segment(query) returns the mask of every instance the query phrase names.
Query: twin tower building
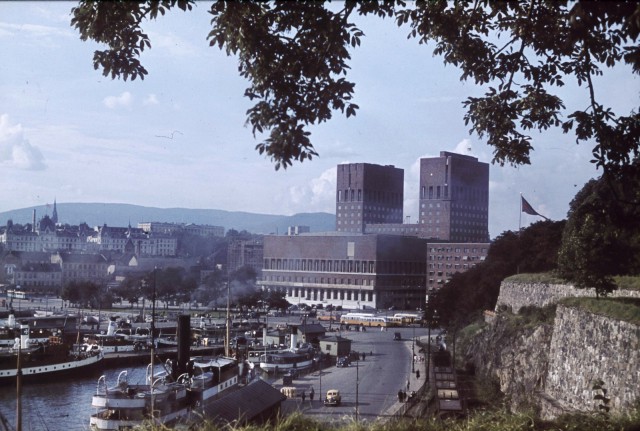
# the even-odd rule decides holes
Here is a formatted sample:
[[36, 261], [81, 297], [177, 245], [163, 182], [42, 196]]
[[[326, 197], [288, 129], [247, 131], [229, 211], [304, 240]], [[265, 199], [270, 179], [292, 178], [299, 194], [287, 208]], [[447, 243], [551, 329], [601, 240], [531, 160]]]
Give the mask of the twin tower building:
[[346, 309], [386, 309], [393, 306], [397, 309], [412, 310], [425, 307], [429, 295], [435, 293], [454, 273], [464, 271], [485, 259], [489, 246], [488, 218], [489, 196], [489, 165], [474, 157], [442, 151], [438, 157], [420, 159], [419, 208], [417, 223], [406, 223], [403, 215], [404, 195], [404, 170], [391, 166], [384, 166], [365, 163], [342, 164], [337, 166], [336, 207], [336, 231], [280, 236], [275, 235], [264, 237], [264, 256], [261, 285], [266, 289], [285, 290], [288, 302], [341, 306]]

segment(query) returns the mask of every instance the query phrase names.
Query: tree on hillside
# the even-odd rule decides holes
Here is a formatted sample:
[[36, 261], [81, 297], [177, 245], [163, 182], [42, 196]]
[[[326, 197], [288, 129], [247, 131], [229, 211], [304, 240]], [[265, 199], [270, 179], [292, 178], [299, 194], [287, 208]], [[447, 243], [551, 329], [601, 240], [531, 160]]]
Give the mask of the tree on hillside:
[[559, 275], [575, 283], [576, 287], [587, 288], [595, 288], [597, 296], [605, 295], [617, 288], [612, 277], [618, 275], [640, 275], [640, 207], [626, 204], [625, 201], [640, 199], [640, 190], [632, 185], [625, 183], [612, 183], [601, 177], [597, 180], [592, 180], [587, 183], [571, 202], [558, 261]]
[[565, 221], [540, 221], [518, 232], [507, 231], [497, 237], [490, 247], [486, 260], [465, 272], [455, 274], [445, 286], [436, 292], [432, 304], [433, 308], [437, 310], [444, 324], [455, 322], [461, 324], [471, 321], [486, 309], [495, 309], [501, 283], [505, 278], [518, 273], [548, 272], [556, 269], [558, 252], [561, 242]]
[[115, 295], [117, 295], [132, 304], [134, 303], [138, 306], [139, 301], [143, 296], [143, 284], [144, 276], [139, 274], [128, 274], [125, 278], [121, 285], [113, 289]]
[[165, 302], [165, 308], [170, 301], [177, 301], [178, 303], [187, 302], [198, 285], [195, 280], [184, 268], [176, 267], [167, 267], [169, 268], [156, 269], [150, 272], [144, 277], [143, 290], [146, 299], [153, 300], [154, 294], [157, 301], [161, 300]]
[[71, 303], [77, 304], [83, 307], [99, 308], [102, 306], [111, 306], [111, 300], [110, 295], [107, 295], [103, 287], [95, 283], [87, 281], [71, 281], [66, 283], [63, 287], [60, 295], [62, 299]]
[[[310, 139], [309, 126], [326, 122], [335, 110], [349, 117], [359, 108], [353, 101], [355, 84], [346, 79], [350, 50], [359, 46], [364, 33], [352, 22], [356, 15], [393, 19], [421, 44], [434, 43], [434, 54], [442, 56], [444, 63], [460, 68], [462, 80], [472, 80], [486, 89], [483, 97], [469, 97], [464, 103], [467, 110], [464, 118], [470, 129], [494, 148], [493, 163], [518, 165], [530, 163], [531, 131], [560, 127], [566, 133], [573, 130], [578, 141], [595, 141], [593, 163], [609, 175], [640, 185], [640, 173], [630, 165], [639, 157], [640, 115], [635, 110], [628, 114], [618, 113], [598, 101], [594, 80], [608, 68], [622, 64], [630, 65], [631, 73], [640, 73], [640, 48], [636, 43], [640, 29], [640, 3], [632, 1], [593, 2], [589, 1], [565, 2], [516, 1], [512, 2], [460, 1], [430, 1], [408, 2], [398, 0], [387, 2], [347, 2], [330, 5], [322, 2], [240, 2], [214, 1], [210, 7], [212, 28], [207, 37], [210, 44], [238, 57], [240, 75], [250, 81], [244, 95], [256, 103], [246, 113], [254, 135], [268, 132], [268, 137], [256, 145], [258, 151], [269, 156], [277, 169], [318, 155]], [[82, 40], [91, 40], [107, 45], [107, 49], [94, 51], [93, 66], [112, 78], [143, 79], [148, 73], [138, 58], [152, 42], [141, 26], [147, 20], [153, 20], [173, 9], [190, 10], [195, 2], [184, 0], [139, 2], [105, 2], [81, 1], [72, 11], [71, 25], [77, 29]], [[565, 112], [565, 102], [554, 92], [571, 79], [585, 89], [586, 107], [572, 112]]]

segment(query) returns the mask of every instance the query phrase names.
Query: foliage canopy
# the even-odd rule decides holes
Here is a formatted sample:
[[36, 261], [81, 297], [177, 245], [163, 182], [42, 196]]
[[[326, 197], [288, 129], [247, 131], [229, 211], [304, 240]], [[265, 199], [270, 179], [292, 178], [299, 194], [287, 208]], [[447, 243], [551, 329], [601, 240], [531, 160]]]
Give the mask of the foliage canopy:
[[450, 281], [435, 294], [434, 306], [442, 318], [442, 324], [459, 324], [471, 322], [484, 310], [491, 310], [495, 308], [502, 281], [509, 276], [519, 273], [537, 273], [554, 271], [557, 266], [557, 258], [565, 225], [565, 221], [540, 221], [524, 229], [520, 233], [508, 231], [498, 236], [492, 244], [486, 260], [465, 272], [454, 274]]
[[558, 272], [564, 278], [575, 283], [576, 287], [587, 288], [595, 288], [598, 295], [609, 293], [617, 287], [613, 276], [620, 275], [640, 275], [640, 205], [628, 205], [629, 201], [640, 201], [640, 190], [631, 184], [608, 181], [602, 176], [599, 180], [590, 180], [572, 200], [558, 258]]
[[[640, 117], [637, 111], [618, 114], [598, 100], [593, 78], [603, 74], [603, 70], [621, 64], [629, 65], [633, 74], [640, 74], [640, 48], [636, 43], [640, 30], [640, 4], [633, 1], [592, 2], [540, 1], [489, 2], [485, 1], [425, 1], [407, 2], [397, 0], [384, 2], [346, 2], [331, 6], [324, 2], [298, 1], [248, 2], [214, 1], [210, 8], [212, 28], [208, 35], [209, 43], [237, 57], [239, 74], [250, 81], [244, 95], [256, 103], [246, 113], [254, 135], [268, 132], [268, 136], [255, 149], [271, 158], [278, 170], [318, 155], [310, 139], [309, 126], [328, 121], [336, 110], [350, 118], [359, 107], [353, 101], [355, 84], [346, 79], [350, 50], [358, 47], [364, 34], [353, 21], [354, 17], [371, 15], [381, 18], [391, 18], [421, 44], [435, 43], [434, 53], [461, 70], [461, 80], [471, 80], [487, 89], [482, 97], [470, 97], [463, 102], [466, 108], [465, 121], [475, 133], [494, 148], [493, 162], [500, 164], [529, 165], [532, 146], [531, 131], [560, 127], [565, 133], [574, 132], [577, 142], [595, 140], [592, 162], [606, 174], [639, 184], [640, 174], [632, 164], [639, 156]], [[73, 10], [72, 24], [78, 31], [82, 40], [92, 40], [107, 45], [107, 49], [94, 51], [93, 66], [112, 78], [141, 79], [148, 73], [139, 60], [140, 54], [152, 44], [142, 27], [143, 21], [156, 19], [172, 9], [191, 10], [195, 2], [184, 0], [164, 0], [140, 2], [105, 2], [81, 1]], [[571, 78], [584, 88], [588, 102], [584, 109], [566, 113], [565, 103], [556, 93]]]

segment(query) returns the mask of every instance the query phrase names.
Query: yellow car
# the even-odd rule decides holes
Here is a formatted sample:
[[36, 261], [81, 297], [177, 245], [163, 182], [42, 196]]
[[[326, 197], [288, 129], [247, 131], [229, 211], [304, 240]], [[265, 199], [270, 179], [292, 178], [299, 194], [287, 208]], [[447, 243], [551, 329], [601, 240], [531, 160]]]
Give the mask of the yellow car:
[[341, 402], [341, 396], [339, 390], [333, 389], [331, 389], [327, 391], [326, 396], [324, 400], [324, 404], [328, 406], [339, 406]]

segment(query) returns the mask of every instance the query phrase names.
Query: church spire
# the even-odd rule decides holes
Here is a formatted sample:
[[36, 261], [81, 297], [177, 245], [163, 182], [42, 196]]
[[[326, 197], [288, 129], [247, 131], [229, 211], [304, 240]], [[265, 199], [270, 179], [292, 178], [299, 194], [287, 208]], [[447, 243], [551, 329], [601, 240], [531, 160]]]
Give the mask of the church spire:
[[56, 199], [54, 198], [53, 212], [52, 213], [51, 219], [54, 224], [54, 225], [58, 223], [58, 217], [57, 210]]

